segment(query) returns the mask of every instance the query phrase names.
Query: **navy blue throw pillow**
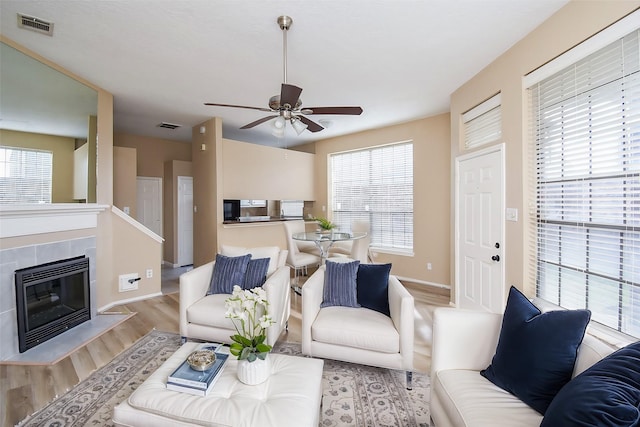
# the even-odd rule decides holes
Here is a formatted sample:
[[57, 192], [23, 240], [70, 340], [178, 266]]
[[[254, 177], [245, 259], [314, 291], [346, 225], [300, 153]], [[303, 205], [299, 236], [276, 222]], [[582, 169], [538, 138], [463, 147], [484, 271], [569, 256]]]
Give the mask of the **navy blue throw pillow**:
[[611, 354], [595, 364], [572, 380], [561, 389], [549, 406], [540, 427], [568, 426], [631, 427], [640, 427], [640, 340], [623, 348]]
[[255, 288], [256, 287], [261, 287], [265, 283], [270, 260], [270, 258], [260, 258], [258, 259], [251, 259], [248, 264], [242, 288], [246, 290]]
[[243, 285], [248, 263], [251, 258], [251, 254], [235, 257], [228, 257], [217, 253], [209, 290], [207, 294], [231, 294], [233, 290], [234, 285], [242, 286]]
[[388, 296], [388, 285], [390, 272], [392, 264], [360, 264], [357, 273], [357, 301], [363, 307], [371, 309], [390, 316]]
[[320, 308], [332, 306], [361, 307], [357, 301], [357, 289], [356, 280], [359, 261], [350, 262], [338, 262], [326, 261], [326, 269], [324, 278], [323, 301]]
[[481, 372], [483, 376], [501, 388], [511, 393], [543, 415], [555, 396], [563, 386], [571, 380], [578, 348], [582, 341], [590, 316], [590, 310], [560, 310], [543, 313], [520, 292], [515, 287], [511, 287], [504, 314], [498, 345], [490, 366]]

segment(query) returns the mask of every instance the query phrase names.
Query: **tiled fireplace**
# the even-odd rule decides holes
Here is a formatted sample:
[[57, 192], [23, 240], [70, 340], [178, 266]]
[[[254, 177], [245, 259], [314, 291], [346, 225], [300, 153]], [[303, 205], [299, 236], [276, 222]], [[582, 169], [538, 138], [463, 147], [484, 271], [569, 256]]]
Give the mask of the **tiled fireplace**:
[[14, 280], [14, 270], [79, 256], [85, 256], [89, 258], [90, 309], [92, 319], [97, 315], [97, 309], [95, 300], [96, 292], [96, 236], [81, 238], [0, 250], [0, 360], [7, 360], [19, 353], [16, 299], [16, 292]]

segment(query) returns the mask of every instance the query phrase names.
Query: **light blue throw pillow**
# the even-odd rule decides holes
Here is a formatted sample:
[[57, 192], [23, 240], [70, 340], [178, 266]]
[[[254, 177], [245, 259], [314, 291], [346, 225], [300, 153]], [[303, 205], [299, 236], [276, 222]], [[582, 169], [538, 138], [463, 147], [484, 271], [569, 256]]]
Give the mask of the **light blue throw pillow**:
[[327, 261], [324, 279], [323, 301], [321, 307], [337, 306], [356, 307], [361, 307], [357, 300], [357, 281], [356, 281], [358, 269], [360, 262], [356, 261], [345, 263]]

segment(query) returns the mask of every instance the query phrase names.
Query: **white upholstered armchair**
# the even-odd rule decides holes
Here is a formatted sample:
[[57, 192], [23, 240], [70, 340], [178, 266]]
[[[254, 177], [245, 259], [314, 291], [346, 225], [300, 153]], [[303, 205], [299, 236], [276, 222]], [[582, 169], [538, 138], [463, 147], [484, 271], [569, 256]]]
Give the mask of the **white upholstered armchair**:
[[414, 336], [414, 299], [395, 276], [389, 276], [388, 291], [390, 317], [368, 308], [333, 306], [322, 308], [324, 283], [326, 266], [322, 266], [309, 278], [302, 288], [302, 353], [308, 356], [325, 358], [406, 371], [407, 375], [407, 388], [411, 388], [411, 372], [413, 368]]
[[[216, 261], [212, 261], [180, 276], [180, 333], [184, 342], [188, 338], [205, 340], [212, 342], [231, 343], [230, 336], [236, 333], [232, 320], [225, 317], [226, 310], [225, 301], [231, 294], [215, 294], [207, 295]], [[263, 286], [269, 303], [269, 313], [276, 322], [267, 329], [267, 344], [272, 345], [276, 342], [282, 331], [287, 328], [287, 324], [290, 312], [290, 268], [286, 266], [287, 250], [281, 250], [277, 247], [243, 248], [223, 245], [221, 254], [233, 257], [251, 253], [253, 259], [270, 257], [270, 261], [267, 273], [267, 279]]]

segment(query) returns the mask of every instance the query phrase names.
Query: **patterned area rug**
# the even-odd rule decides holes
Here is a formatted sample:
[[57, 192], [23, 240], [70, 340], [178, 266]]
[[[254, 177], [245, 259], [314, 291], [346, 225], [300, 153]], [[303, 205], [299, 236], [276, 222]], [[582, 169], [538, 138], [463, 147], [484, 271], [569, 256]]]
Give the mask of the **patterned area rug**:
[[[329, 360], [325, 360], [323, 376], [323, 393], [321, 427], [342, 426], [408, 426], [429, 427], [429, 378], [423, 374], [413, 373], [413, 390], [406, 390], [404, 372], [378, 368]], [[180, 347], [180, 337], [176, 334], [157, 331], [152, 331], [74, 388], [18, 425], [24, 427], [54, 427], [113, 426], [111, 419], [114, 406], [123, 401], [157, 368]], [[274, 352], [300, 356], [300, 343], [281, 343], [276, 345]]]

